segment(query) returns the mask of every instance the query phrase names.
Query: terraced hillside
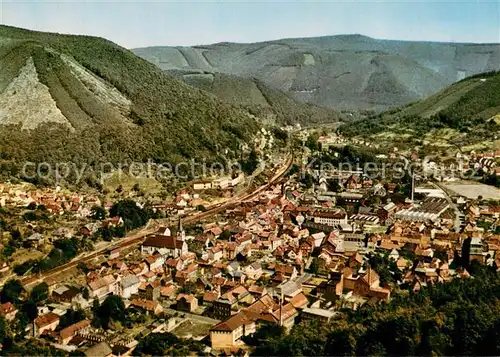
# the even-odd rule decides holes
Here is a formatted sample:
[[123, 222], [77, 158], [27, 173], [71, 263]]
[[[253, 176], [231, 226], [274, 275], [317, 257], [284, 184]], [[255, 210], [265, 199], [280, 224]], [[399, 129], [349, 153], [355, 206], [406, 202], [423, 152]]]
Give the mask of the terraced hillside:
[[417, 42], [380, 40], [360, 35], [342, 35], [313, 38], [286, 39], [252, 44], [222, 43], [206, 46], [184, 47], [154, 47], [134, 49], [135, 53], [165, 70], [177, 70], [219, 72], [246, 78], [256, 78], [271, 87], [286, 92], [303, 101], [334, 108], [385, 109], [415, 101], [435, 93], [453, 83], [471, 75], [500, 69], [500, 44], [472, 44]]
[[158, 162], [176, 162], [184, 158], [206, 158], [214, 160], [223, 155], [236, 155], [241, 143], [249, 140], [260, 124], [248, 112], [218, 100], [212, 95], [189, 86], [169, 76], [155, 66], [113, 43], [101, 38], [42, 33], [4, 26], [0, 27], [0, 151], [4, 166], [7, 161], [13, 165], [26, 161], [74, 161], [91, 164], [108, 161], [117, 162], [154, 160]]

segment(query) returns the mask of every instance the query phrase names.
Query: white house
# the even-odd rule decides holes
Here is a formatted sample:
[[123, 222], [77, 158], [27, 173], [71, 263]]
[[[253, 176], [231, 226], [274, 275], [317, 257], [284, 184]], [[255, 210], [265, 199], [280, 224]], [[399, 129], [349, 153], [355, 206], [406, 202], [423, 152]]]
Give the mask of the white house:
[[129, 274], [121, 279], [120, 284], [121, 289], [120, 294], [120, 296], [127, 299], [131, 297], [133, 295], [138, 293], [138, 289], [140, 285], [141, 282], [138, 277], [134, 274]]
[[221, 259], [222, 259], [223, 255], [222, 249], [219, 247], [212, 247], [208, 249], [208, 257], [210, 261], [217, 261]]
[[212, 180], [203, 180], [193, 183], [193, 189], [196, 190], [200, 190], [211, 189], [212, 187]]
[[161, 271], [163, 270], [163, 266], [165, 262], [165, 258], [160, 254], [154, 254], [145, 258], [146, 263], [148, 266], [150, 271]]
[[317, 211], [312, 214], [314, 223], [323, 224], [333, 226], [335, 225], [346, 224], [348, 223], [347, 214], [341, 211]]
[[107, 295], [111, 294], [115, 294], [119, 292], [119, 285], [115, 278], [111, 275], [107, 275], [97, 279], [88, 283], [89, 294], [90, 298], [97, 298], [102, 301]]

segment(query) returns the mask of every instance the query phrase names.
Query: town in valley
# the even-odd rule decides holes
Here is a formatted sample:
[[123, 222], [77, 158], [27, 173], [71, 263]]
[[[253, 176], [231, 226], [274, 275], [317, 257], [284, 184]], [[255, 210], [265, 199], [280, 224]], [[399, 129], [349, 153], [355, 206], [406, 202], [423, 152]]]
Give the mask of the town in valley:
[[[192, 354], [251, 354], [258, 346], [259, 331], [276, 328], [286, 333], [296, 326], [313, 322], [328, 324], [344, 319], [348, 312], [390, 303], [394, 297], [416, 293], [425, 288], [461, 279], [473, 279], [469, 270], [476, 264], [500, 270], [500, 217], [499, 190], [478, 182], [465, 182], [450, 175], [448, 166], [431, 177], [425, 176], [425, 166], [435, 168], [436, 162], [424, 162], [417, 152], [393, 150], [390, 155], [380, 155], [371, 143], [344, 138], [333, 131], [315, 135], [316, 131], [285, 128], [296, 143], [288, 154], [283, 148], [271, 168], [261, 170], [262, 181], [248, 186], [249, 177], [242, 174], [228, 179], [208, 178], [188, 182], [167, 200], [149, 195], [136, 184], [127, 190], [121, 184], [110, 194], [72, 192], [60, 186], [40, 188], [27, 184], [0, 184], [3, 248], [1, 313], [13, 334], [66, 353], [82, 352], [86, 355], [132, 355], [148, 335], [163, 334], [169, 346], [171, 353]], [[311, 159], [330, 155], [342, 161], [365, 151], [386, 163], [402, 161], [416, 163], [422, 172], [404, 173], [404, 179], [392, 177], [398, 173], [389, 170], [384, 177], [364, 172], [357, 157], [351, 170], [340, 170]], [[499, 150], [491, 152], [459, 154], [462, 159], [459, 170], [482, 169], [498, 176]], [[470, 185], [493, 195], [469, 197]]]
[[0, 0], [0, 356], [118, 357], [123, 356], [500, 356], [500, 2], [496, 1], [20, 1]]

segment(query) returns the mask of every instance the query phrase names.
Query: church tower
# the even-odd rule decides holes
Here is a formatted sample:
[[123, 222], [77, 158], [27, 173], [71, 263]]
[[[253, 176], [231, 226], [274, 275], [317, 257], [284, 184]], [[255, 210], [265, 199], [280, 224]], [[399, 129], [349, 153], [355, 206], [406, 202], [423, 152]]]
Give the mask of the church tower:
[[185, 240], [185, 232], [183, 228], [182, 221], [182, 220], [180, 217], [178, 223], [177, 235], [177, 239], [184, 242]]

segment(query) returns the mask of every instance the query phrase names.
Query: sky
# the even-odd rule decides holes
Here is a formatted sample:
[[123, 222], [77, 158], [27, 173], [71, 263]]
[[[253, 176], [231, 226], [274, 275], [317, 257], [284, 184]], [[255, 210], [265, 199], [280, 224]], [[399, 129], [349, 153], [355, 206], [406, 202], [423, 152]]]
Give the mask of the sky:
[[282, 38], [318, 36], [355, 33], [383, 39], [465, 42], [500, 42], [500, 1], [442, 1], [425, 0], [409, 1], [378, 0], [310, 1], [306, 0], [244, 1], [230, 0], [208, 1], [167, 1], [118, 0], [111, 1], [87, 0], [83, 1], [67, 0], [52, 1], [44, 0], [0, 0], [0, 23], [8, 25], [43, 31], [101, 36], [128, 48], [162, 45], [186, 45], [207, 44], [226, 41], [233, 42], [255, 42]]

